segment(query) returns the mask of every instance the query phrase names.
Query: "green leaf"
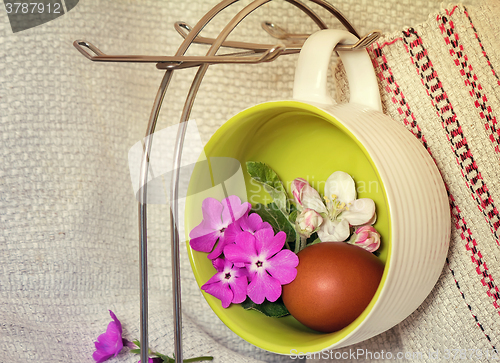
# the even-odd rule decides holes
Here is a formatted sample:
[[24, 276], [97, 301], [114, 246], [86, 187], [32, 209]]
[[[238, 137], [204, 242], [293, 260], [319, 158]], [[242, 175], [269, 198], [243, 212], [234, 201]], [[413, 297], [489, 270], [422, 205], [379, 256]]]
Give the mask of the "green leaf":
[[264, 189], [269, 193], [274, 202], [283, 214], [287, 216], [290, 205], [285, 189], [282, 182], [274, 170], [264, 163], [249, 161], [246, 163], [247, 171], [252, 178], [263, 185]]
[[247, 310], [256, 310], [262, 313], [267, 316], [272, 317], [282, 317], [290, 314], [280, 297], [276, 302], [270, 302], [266, 300], [261, 304], [257, 304], [253, 302], [249, 297], [242, 303], [243, 308]]
[[136, 354], [140, 354], [140, 350], [141, 352], [140, 348], [136, 348], [138, 349], [132, 349], [131, 348], [130, 353]]
[[275, 203], [271, 203], [266, 206], [266, 205], [259, 203], [252, 207], [252, 211], [258, 214], [262, 218], [263, 222], [268, 222], [273, 228], [275, 234], [281, 231], [285, 232], [287, 236], [286, 243], [294, 242], [296, 238], [296, 233], [294, 225], [283, 213], [276, 205]]
[[201, 356], [199, 357], [198, 357], [186, 359], [183, 360], [184, 363], [198, 362], [201, 361], [212, 361], [213, 359], [213, 357], [211, 356]]
[[131, 342], [135, 343], [134, 344], [140, 348], [140, 344], [141, 345], [139, 340], [135, 340]]
[[[289, 203], [289, 208], [288, 213], [290, 216], [296, 212], [297, 217], [300, 212], [297, 209], [294, 203]], [[293, 222], [294, 222], [296, 218], [295, 218]]]
[[295, 210], [291, 212], [288, 218], [290, 222], [290, 223], [295, 224], [296, 219], [299, 213], [297, 210]]

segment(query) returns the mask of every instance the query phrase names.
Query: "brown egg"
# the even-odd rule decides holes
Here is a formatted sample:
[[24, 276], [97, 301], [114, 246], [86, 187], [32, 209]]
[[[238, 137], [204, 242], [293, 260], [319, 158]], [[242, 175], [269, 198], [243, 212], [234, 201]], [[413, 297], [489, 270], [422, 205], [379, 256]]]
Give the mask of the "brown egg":
[[289, 284], [283, 286], [282, 298], [285, 305], [293, 317], [309, 328], [322, 332], [328, 333], [340, 330], [355, 320], [363, 311], [369, 303], [377, 289], [383, 273], [384, 265], [378, 257], [359, 247], [342, 242], [324, 242], [307, 247], [298, 253], [299, 261], [297, 268], [297, 277]]

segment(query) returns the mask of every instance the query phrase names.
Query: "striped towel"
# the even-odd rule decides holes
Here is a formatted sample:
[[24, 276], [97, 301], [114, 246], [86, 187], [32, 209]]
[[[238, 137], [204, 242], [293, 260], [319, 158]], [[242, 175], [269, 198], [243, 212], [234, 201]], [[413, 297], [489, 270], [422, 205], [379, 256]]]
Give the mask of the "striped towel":
[[[403, 125], [422, 143], [439, 167], [447, 188], [452, 216], [452, 238], [446, 264], [436, 287], [417, 311], [393, 330], [384, 334], [399, 342], [390, 345], [383, 343], [384, 335], [359, 345], [360, 348], [385, 349], [391, 348], [411, 352], [421, 352], [424, 359], [436, 354], [445, 359], [445, 354], [457, 358], [465, 348], [467, 359], [479, 361], [493, 359], [493, 351], [500, 348], [500, 171], [500, 80], [498, 74], [500, 70], [499, 25], [500, 7], [498, 2], [490, 2], [478, 7], [455, 5], [448, 6], [432, 16], [423, 24], [388, 35], [371, 47], [369, 51], [379, 82], [384, 112]], [[345, 74], [340, 64], [336, 76], [338, 98], [344, 101], [349, 98]]]

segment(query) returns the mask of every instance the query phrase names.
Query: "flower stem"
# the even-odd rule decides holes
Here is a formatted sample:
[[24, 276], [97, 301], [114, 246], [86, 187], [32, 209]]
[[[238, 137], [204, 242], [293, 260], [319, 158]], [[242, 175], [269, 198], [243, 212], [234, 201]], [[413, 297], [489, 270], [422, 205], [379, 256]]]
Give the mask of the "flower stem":
[[294, 251], [296, 254], [305, 248], [307, 243], [307, 237], [301, 235], [297, 233], [297, 238], [296, 242], [295, 251]]
[[202, 357], [198, 357], [186, 359], [183, 360], [184, 363], [198, 362], [201, 361], [209, 361], [213, 360], [213, 357], [211, 356], [200, 356]]
[[300, 234], [296, 231], [296, 234], [295, 247], [293, 252], [296, 254], [301, 250], [301, 238]]

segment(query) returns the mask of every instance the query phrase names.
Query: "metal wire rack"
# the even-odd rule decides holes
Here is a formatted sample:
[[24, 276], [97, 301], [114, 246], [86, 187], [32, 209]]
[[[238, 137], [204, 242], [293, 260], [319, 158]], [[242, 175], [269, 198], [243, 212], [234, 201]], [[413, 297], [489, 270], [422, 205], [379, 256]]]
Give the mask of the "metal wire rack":
[[[174, 161], [170, 194], [170, 215], [173, 301], [175, 362], [183, 362], [182, 341], [182, 319], [180, 265], [180, 245], [178, 225], [178, 211], [179, 173], [187, 124], [198, 91], [209, 66], [216, 64], [232, 63], [253, 64], [273, 61], [283, 55], [298, 53], [309, 34], [293, 34], [272, 22], [264, 21], [261, 27], [270, 35], [279, 41], [275, 45], [225, 40], [244, 18], [263, 5], [274, 0], [254, 0], [237, 13], [222, 30], [216, 38], [209, 38], [199, 35], [205, 26], [224, 9], [238, 2], [240, 0], [223, 0], [206, 13], [193, 28], [184, 22], [175, 22], [175, 28], [184, 39], [174, 56], [120, 55], [107, 55], [92, 44], [84, 40], [76, 40], [73, 44], [79, 52], [91, 61], [108, 62], [125, 62], [156, 63], [157, 68], [165, 71], [153, 104], [146, 131], [140, 170], [140, 192], [138, 198], [139, 236], [140, 300], [140, 326], [141, 362], [147, 362], [149, 349], [148, 340], [148, 279], [147, 256], [147, 181], [153, 138], [161, 106], [174, 71], [186, 68], [198, 67], [187, 96], [181, 116], [174, 149]], [[381, 31], [375, 30], [361, 37], [352, 25], [340, 11], [324, 0], [308, 0], [323, 8], [340, 21], [345, 28], [360, 40], [354, 44], [338, 44], [335, 51], [349, 51], [368, 47], [381, 36]], [[299, 9], [316, 23], [319, 29], [326, 29], [328, 25], [310, 7], [298, 0], [283, 0]], [[187, 49], [194, 43], [209, 45], [209, 49], [205, 56], [186, 56]], [[216, 54], [221, 47], [233, 48], [240, 51], [221, 55]]]

